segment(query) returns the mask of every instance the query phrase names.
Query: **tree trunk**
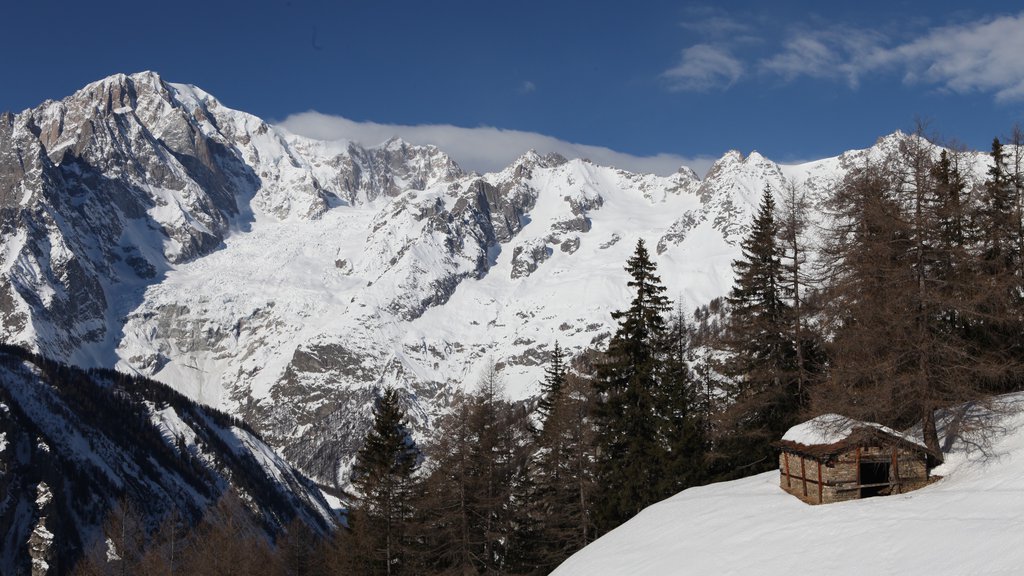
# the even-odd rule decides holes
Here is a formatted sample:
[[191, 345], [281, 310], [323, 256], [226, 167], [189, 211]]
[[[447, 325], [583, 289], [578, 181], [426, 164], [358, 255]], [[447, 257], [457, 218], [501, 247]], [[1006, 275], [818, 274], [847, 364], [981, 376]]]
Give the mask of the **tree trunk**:
[[931, 405], [926, 403], [924, 408], [922, 432], [926, 446], [932, 452], [937, 465], [943, 462], [944, 458], [939, 441], [935, 419], [934, 410]]

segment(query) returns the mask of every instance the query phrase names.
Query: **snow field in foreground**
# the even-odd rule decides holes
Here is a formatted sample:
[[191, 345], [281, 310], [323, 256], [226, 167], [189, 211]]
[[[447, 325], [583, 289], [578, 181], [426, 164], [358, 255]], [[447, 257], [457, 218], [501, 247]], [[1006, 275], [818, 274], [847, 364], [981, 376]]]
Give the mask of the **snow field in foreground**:
[[[614, 574], [702, 574], [789, 575], [807, 572], [828, 575], [902, 574], [1017, 575], [1024, 573], [1024, 413], [997, 416], [990, 446], [980, 451], [969, 442], [957, 441], [941, 466], [932, 472], [943, 478], [922, 490], [900, 495], [816, 506], [807, 505], [780, 490], [778, 471], [729, 482], [688, 489], [649, 508], [570, 558], [553, 573], [559, 576]], [[1024, 393], [1000, 398], [1000, 405], [1008, 409], [1024, 407]]]

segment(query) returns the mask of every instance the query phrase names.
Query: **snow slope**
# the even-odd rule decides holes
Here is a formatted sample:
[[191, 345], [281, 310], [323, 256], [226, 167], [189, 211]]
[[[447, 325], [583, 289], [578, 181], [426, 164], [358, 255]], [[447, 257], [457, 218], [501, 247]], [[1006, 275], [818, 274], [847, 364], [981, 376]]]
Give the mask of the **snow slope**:
[[792, 182], [806, 189], [817, 224], [829, 189], [849, 170], [898, 146], [908, 137], [897, 132], [868, 148], [805, 164], [780, 165], [757, 153], [726, 152], [702, 178], [686, 167], [669, 176], [632, 173], [582, 160], [528, 152], [502, 171], [482, 175], [465, 173], [440, 149], [392, 140], [368, 148], [349, 141], [319, 142], [291, 134], [245, 112], [230, 109], [196, 86], [167, 83], [153, 72], [104, 78], [63, 99], [0, 118], [0, 339], [79, 366], [112, 368], [157, 379], [204, 403], [244, 418], [290, 461], [321, 482], [345, 484], [347, 466], [368, 425], [374, 390], [386, 384], [401, 388], [417, 434], [426, 433], [457, 391], [474, 386], [485, 369], [496, 365], [513, 400], [535, 396], [549, 350], [557, 340], [570, 355], [604, 342], [616, 328], [609, 313], [629, 303], [624, 265], [640, 238], [649, 244], [670, 297], [689, 310], [727, 292], [741, 241], [766, 185], [780, 193]]
[[[142, 521], [151, 529], [161, 524], [172, 509], [193, 524], [230, 489], [260, 518], [269, 538], [293, 520], [301, 520], [318, 533], [330, 532], [337, 517], [316, 486], [236, 420], [194, 403], [165, 386], [152, 381], [126, 378], [111, 371], [79, 371], [30, 355], [24, 350], [2, 345], [0, 355], [0, 574], [21, 574], [31, 561], [51, 562], [60, 574], [101, 536], [100, 527], [116, 503], [124, 498], [138, 510]], [[41, 539], [49, 543], [40, 550], [35, 541]]]
[[972, 407], [968, 420], [987, 420], [995, 432], [978, 447], [978, 437], [957, 438], [946, 456], [946, 463], [932, 472], [943, 478], [923, 489], [906, 494], [817, 506], [809, 506], [780, 490], [778, 471], [742, 479], [690, 489], [644, 510], [639, 515], [571, 557], [553, 573], [558, 576], [707, 574], [788, 575], [799, 573], [860, 576], [866, 574], [953, 574], [1018, 575], [1024, 565], [1024, 413], [1024, 393], [1000, 398], [995, 412]]

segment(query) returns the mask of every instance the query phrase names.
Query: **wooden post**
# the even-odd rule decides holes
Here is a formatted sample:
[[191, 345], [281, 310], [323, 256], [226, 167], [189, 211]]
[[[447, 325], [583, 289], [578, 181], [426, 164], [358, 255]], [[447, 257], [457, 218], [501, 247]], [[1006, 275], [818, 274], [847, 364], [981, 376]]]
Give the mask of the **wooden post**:
[[855, 461], [855, 465], [857, 493], [858, 500], [861, 496], [861, 492], [860, 487], [861, 483], [860, 464], [861, 449], [859, 446], [856, 450]]
[[807, 489], [806, 475], [805, 466], [805, 458], [801, 456], [800, 462], [801, 460], [801, 477], [803, 488], [803, 494], [806, 499], [808, 494]]
[[817, 471], [818, 493], [818, 504], [822, 503], [823, 494], [822, 477], [822, 466], [819, 460], [817, 463]]
[[890, 477], [890, 482], [892, 486], [891, 493], [902, 493], [899, 473], [897, 452], [895, 448], [892, 450]]
[[791, 488], [791, 479], [790, 468], [788, 458], [788, 453], [783, 451], [785, 473], [787, 481], [787, 488]]

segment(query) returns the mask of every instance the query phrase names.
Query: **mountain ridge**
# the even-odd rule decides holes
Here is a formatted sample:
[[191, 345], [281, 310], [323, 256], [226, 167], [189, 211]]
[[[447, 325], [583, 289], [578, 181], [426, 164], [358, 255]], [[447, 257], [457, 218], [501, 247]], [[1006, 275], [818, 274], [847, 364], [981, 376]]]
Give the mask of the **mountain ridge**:
[[392, 139], [374, 148], [348, 141], [322, 142], [290, 134], [246, 113], [229, 109], [200, 88], [164, 82], [155, 72], [111, 77], [0, 122], [0, 315], [3, 338], [85, 366], [112, 367], [166, 381], [190, 397], [246, 418], [293, 463], [322, 482], [342, 484], [366, 425], [375, 388], [398, 385], [417, 430], [427, 432], [452, 395], [471, 386], [488, 365], [498, 365], [513, 399], [533, 396], [548, 351], [556, 339], [571, 353], [603, 342], [615, 327], [608, 313], [626, 303], [624, 263], [638, 238], [657, 248], [659, 269], [674, 298], [690, 308], [726, 293], [732, 281], [731, 262], [765, 185], [780, 193], [789, 182], [804, 187], [817, 211], [825, 193], [852, 166], [906, 136], [897, 134], [881, 138], [875, 147], [800, 165], [779, 165], [756, 153], [727, 152], [702, 179], [684, 167], [670, 176], [637, 174], [580, 160], [527, 152], [503, 170], [486, 174], [467, 173], [440, 149]]

